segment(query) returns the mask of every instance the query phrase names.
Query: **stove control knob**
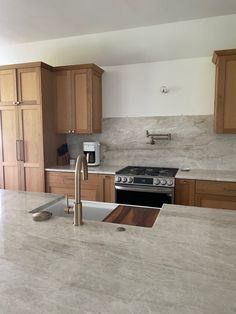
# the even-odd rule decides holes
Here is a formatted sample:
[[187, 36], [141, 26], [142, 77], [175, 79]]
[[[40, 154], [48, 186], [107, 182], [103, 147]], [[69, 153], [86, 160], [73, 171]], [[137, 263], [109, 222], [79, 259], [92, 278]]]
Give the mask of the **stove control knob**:
[[165, 179], [161, 179], [160, 183], [161, 181], [161, 185], [166, 185], [166, 183], [167, 183]]
[[127, 182], [127, 177], [122, 177], [122, 181], [123, 183]]
[[172, 186], [173, 184], [173, 179], [168, 179], [167, 181], [167, 185]]
[[121, 182], [121, 177], [120, 176], [116, 176], [115, 181], [117, 182]]
[[132, 177], [128, 177], [128, 183], [132, 183], [133, 182], [133, 178]]
[[160, 180], [158, 178], [154, 180], [154, 184], [157, 185], [161, 184], [160, 183]]

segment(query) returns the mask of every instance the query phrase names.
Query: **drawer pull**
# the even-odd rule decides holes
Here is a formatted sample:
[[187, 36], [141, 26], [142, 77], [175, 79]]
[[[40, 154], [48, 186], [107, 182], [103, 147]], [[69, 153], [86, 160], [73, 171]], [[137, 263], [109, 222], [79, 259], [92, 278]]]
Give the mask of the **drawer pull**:
[[236, 193], [236, 189], [229, 189], [225, 188], [224, 191], [228, 192], [232, 192]]

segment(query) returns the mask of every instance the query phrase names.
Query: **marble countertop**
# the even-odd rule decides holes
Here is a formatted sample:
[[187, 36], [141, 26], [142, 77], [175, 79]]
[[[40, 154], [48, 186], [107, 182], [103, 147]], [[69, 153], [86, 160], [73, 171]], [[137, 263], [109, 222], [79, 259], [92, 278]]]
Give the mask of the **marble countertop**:
[[[100, 166], [92, 167], [88, 167], [88, 172], [90, 173], [107, 174], [116, 174], [114, 173], [123, 167], [113, 166], [106, 166], [102, 165]], [[67, 165], [63, 166], [55, 166], [47, 168], [45, 168], [45, 171], [49, 171], [64, 172], [74, 172], [75, 170], [75, 165]]]
[[[185, 179], [206, 180], [221, 181], [232, 182], [236, 182], [236, 170], [231, 171], [227, 170], [220, 170], [198, 169], [190, 169], [190, 171], [183, 171], [179, 169], [176, 175], [176, 179]], [[102, 166], [92, 167], [88, 167], [88, 169], [89, 173], [112, 174], [114, 175], [116, 171], [117, 171], [124, 167], [118, 166], [112, 166], [100, 165]], [[66, 165], [64, 166], [55, 166], [48, 168], [45, 169], [45, 171], [68, 172], [74, 172], [75, 170], [75, 166]]]
[[177, 172], [176, 177], [178, 179], [189, 179], [204, 180], [221, 181], [232, 182], [236, 182], [236, 172], [235, 170], [231, 171], [227, 170], [218, 170], [198, 169], [190, 169], [190, 171], [182, 171], [181, 169]]
[[64, 313], [141, 314], [145, 313], [174, 314], [233, 314], [236, 310], [236, 227], [236, 211], [210, 209], [172, 205], [164, 205], [160, 212], [158, 220], [153, 228], [126, 226], [126, 232], [116, 232], [117, 224], [88, 221], [81, 227], [74, 227], [69, 218], [55, 217], [45, 222], [34, 222], [28, 211], [38, 206], [44, 206], [46, 198], [51, 202], [56, 199], [49, 194], [43, 194], [20, 192], [0, 191], [0, 197], [0, 304], [1, 314], [15, 313], [20, 314]]

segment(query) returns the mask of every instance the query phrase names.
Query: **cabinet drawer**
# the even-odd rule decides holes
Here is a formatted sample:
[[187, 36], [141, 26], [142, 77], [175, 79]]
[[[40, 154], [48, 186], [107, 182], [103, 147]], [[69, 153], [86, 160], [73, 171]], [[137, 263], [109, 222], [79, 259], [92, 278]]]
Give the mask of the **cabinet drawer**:
[[207, 194], [220, 195], [231, 196], [235, 196], [236, 198], [236, 183], [226, 182], [209, 181], [205, 181], [197, 180], [196, 183], [196, 193]]
[[91, 185], [94, 186], [98, 186], [100, 184], [99, 180], [100, 176], [97, 174], [90, 174], [89, 172], [88, 176], [88, 180], [81, 180], [81, 187], [84, 188], [82, 187], [86, 188], [86, 187]]
[[73, 188], [74, 186], [74, 173], [52, 172], [47, 172], [46, 176], [47, 180], [47, 184], [49, 185], [58, 186], [56, 187], [61, 187], [65, 186]]
[[204, 207], [213, 208], [227, 209], [236, 210], [236, 197], [230, 196], [217, 195], [209, 194], [205, 194], [201, 193], [203, 194], [196, 194], [196, 206]]

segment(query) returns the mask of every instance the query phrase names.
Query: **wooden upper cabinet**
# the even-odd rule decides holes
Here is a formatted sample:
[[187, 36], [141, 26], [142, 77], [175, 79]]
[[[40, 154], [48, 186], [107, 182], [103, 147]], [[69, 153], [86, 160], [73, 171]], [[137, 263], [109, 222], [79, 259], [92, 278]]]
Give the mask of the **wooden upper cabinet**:
[[33, 68], [29, 67], [30, 68], [23, 68], [17, 69], [17, 78], [18, 100], [20, 104], [29, 105], [37, 105], [41, 103], [40, 94], [41, 96], [40, 75], [40, 68], [38, 67]]
[[92, 126], [91, 119], [92, 112], [91, 108], [92, 94], [92, 89], [91, 91], [92, 85], [90, 81], [91, 79], [91, 75], [90, 71], [86, 69], [82, 70], [78, 70], [72, 71], [72, 105], [74, 114], [73, 119], [73, 129], [77, 133], [91, 133]]
[[101, 132], [102, 114], [102, 76], [103, 70], [95, 65], [91, 64], [89, 65], [85, 65], [62, 67], [54, 68], [55, 74], [55, 80], [54, 97], [56, 116], [56, 133], [86, 133], [88, 134]]
[[40, 104], [41, 100], [40, 99], [40, 67], [32, 67], [34, 68], [28, 67], [30, 68], [8, 69], [4, 70], [0, 70], [0, 105], [13, 105], [26, 104], [33, 105]]
[[213, 61], [216, 65], [215, 91], [215, 98], [214, 121], [214, 128], [216, 133], [236, 133], [236, 48], [231, 50], [227, 50], [219, 51], [214, 52]]
[[0, 104], [1, 106], [6, 105], [16, 105], [17, 99], [16, 77], [16, 69], [7, 69], [5, 70], [0, 70]]
[[69, 71], [59, 71], [55, 73], [54, 78], [54, 101], [56, 105], [55, 108], [56, 123], [56, 127], [57, 133], [70, 133], [70, 130], [72, 130], [72, 122], [73, 118], [72, 114], [71, 91], [71, 72]]

